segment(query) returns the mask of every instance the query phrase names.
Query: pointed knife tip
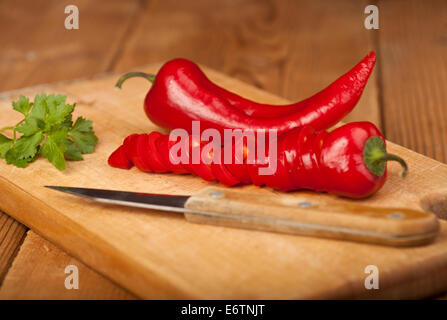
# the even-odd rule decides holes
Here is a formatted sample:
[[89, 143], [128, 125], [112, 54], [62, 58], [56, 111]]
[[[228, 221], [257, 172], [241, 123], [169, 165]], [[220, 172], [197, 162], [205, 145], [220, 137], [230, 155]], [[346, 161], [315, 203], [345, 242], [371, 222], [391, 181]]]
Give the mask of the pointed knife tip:
[[50, 189], [62, 192], [74, 192], [76, 188], [74, 188], [63, 186], [46, 185], [43, 187]]
[[43, 187], [56, 190], [60, 190], [65, 188], [66, 187], [56, 186], [50, 185], [46, 185]]

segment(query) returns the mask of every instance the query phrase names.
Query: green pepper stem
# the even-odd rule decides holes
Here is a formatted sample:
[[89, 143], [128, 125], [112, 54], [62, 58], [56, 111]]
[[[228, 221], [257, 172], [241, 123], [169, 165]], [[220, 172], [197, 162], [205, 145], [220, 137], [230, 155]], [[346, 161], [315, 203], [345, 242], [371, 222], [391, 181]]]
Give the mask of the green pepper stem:
[[402, 172], [401, 170], [400, 175], [403, 179], [407, 174], [408, 172], [408, 167], [406, 163], [402, 158], [398, 156], [393, 154], [386, 153], [374, 160], [374, 162], [391, 161], [395, 161], [399, 163], [402, 167]]
[[123, 82], [130, 78], [135, 77], [142, 77], [148, 80], [152, 83], [153, 83], [155, 79], [155, 75], [142, 72], [129, 72], [120, 77], [115, 86], [120, 90], [123, 83]]
[[387, 153], [385, 147], [385, 143], [381, 137], [376, 136], [372, 136], [365, 142], [364, 151], [363, 149], [364, 162], [367, 168], [374, 174], [379, 177], [383, 175], [386, 169], [386, 161], [396, 161], [400, 163], [403, 169], [400, 174], [401, 177], [405, 177], [408, 171], [408, 167], [405, 161], [400, 157], [396, 155]]

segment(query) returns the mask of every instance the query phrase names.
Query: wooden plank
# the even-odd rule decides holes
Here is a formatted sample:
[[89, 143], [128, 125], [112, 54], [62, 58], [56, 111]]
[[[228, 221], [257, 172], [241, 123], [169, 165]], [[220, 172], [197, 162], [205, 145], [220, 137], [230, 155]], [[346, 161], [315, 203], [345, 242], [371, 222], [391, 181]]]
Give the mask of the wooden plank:
[[[447, 21], [447, 2], [440, 0], [428, 1], [408, 1], [404, 3], [393, 1], [379, 1], [380, 15], [380, 29], [378, 39], [380, 49], [379, 62], [381, 66], [382, 75], [380, 79], [384, 118], [384, 128], [388, 139], [443, 162], [447, 162], [447, 111], [445, 107], [447, 103], [447, 94], [445, 89], [447, 85], [447, 39], [445, 35], [445, 21]], [[447, 299], [447, 295], [443, 295], [442, 299]]]
[[[364, 1], [310, 1], [280, 0], [274, 1], [238, 0], [220, 1], [196, 0], [192, 3], [183, 1], [166, 0], [151, 2], [145, 7], [136, 24], [134, 31], [124, 45], [121, 56], [118, 60], [113, 70], [128, 70], [137, 66], [153, 62], [166, 61], [175, 57], [185, 57], [258, 87], [293, 101], [304, 99], [325, 87], [363, 58], [369, 51], [373, 50], [373, 31], [366, 30], [363, 26], [364, 8], [370, 2]], [[377, 99], [375, 71], [356, 109], [345, 120], [369, 120], [380, 126], [380, 112]]]
[[[0, 299], [135, 299], [135, 296], [122, 289], [112, 282], [100, 275], [77, 260], [71, 257], [52, 244], [30, 230], [13, 265], [9, 271], [0, 290]], [[68, 290], [65, 286], [65, 278], [70, 275], [65, 273], [65, 269], [68, 265], [77, 267], [79, 278], [79, 288]]]
[[[362, 244], [191, 224], [175, 214], [161, 214], [154, 211], [93, 204], [43, 188], [47, 184], [54, 184], [132, 190], [142, 192], [163, 192], [175, 194], [190, 194], [212, 184], [190, 176], [146, 174], [134, 170], [122, 171], [107, 166], [106, 158], [128, 133], [149, 131], [156, 128], [145, 118], [141, 105], [148, 85], [143, 81], [135, 80], [122, 91], [113, 90], [116, 74], [84, 81], [67, 82], [45, 87], [52, 92], [68, 93], [70, 101], [78, 101], [77, 112], [94, 121], [96, 131], [100, 139], [97, 150], [82, 162], [70, 163], [66, 172], [58, 172], [46, 161], [40, 158], [25, 170], [0, 165], [0, 205], [14, 216], [99, 272], [108, 276], [137, 295], [146, 298], [240, 298], [385, 297], [414, 298], [435, 295], [447, 287], [447, 225], [443, 221], [440, 237], [431, 245], [412, 248], [392, 248]], [[420, 208], [421, 200], [426, 208], [438, 208], [440, 214], [445, 214], [447, 182], [447, 166], [391, 143], [388, 150], [406, 158], [412, 171], [405, 181], [398, 177], [399, 167], [390, 163], [387, 183], [375, 196], [359, 202], [368, 205]], [[210, 70], [205, 70], [211, 79], [231, 90], [237, 89], [249, 98], [281, 103], [286, 101]], [[377, 265], [381, 273], [381, 289], [373, 292], [364, 289], [365, 267], [371, 264]], [[1, 95], [0, 108], [7, 118], [13, 116], [8, 103], [20, 92], [12, 92]], [[242, 189], [263, 194], [272, 192], [265, 188], [246, 187]], [[40, 87], [19, 91], [28, 95], [42, 91]], [[147, 72], [156, 72], [158, 65], [140, 68]], [[334, 199], [329, 195], [308, 194], [311, 196]], [[352, 202], [345, 199], [337, 199], [341, 202]]]
[[[0, 53], [0, 91], [43, 83], [83, 77], [109, 70], [122, 41], [139, 10], [139, 1], [99, 0], [95, 1], [81, 0], [74, 0], [68, 3], [56, 0], [16, 1], [0, 1], [0, 27], [2, 31], [2, 49]], [[77, 5], [79, 12], [79, 30], [66, 30], [64, 26], [65, 15], [64, 10], [67, 4]]]
[[0, 286], [11, 264], [17, 253], [19, 247], [24, 239], [27, 228], [23, 225], [16, 221], [12, 218], [0, 211], [0, 278]]
[[378, 58], [381, 64], [382, 73], [381, 82], [386, 135], [388, 139], [443, 162], [447, 162], [447, 98], [447, 40], [445, 29], [445, 23], [447, 19], [447, 1], [408, 1], [404, 3], [396, 1], [380, 1], [380, 27], [379, 36], [380, 54]]
[[[65, 14], [63, 9], [67, 4], [59, 1], [38, 0], [34, 1], [0, 1], [0, 27], [3, 31], [2, 36], [3, 48], [0, 52], [0, 90], [27, 86], [38, 83], [55, 81], [84, 76], [106, 71], [110, 68], [119, 49], [121, 40], [129, 30], [140, 5], [138, 0], [124, 2], [115, 0], [101, 0], [93, 2], [82, 0], [74, 0], [69, 3], [78, 6], [80, 13], [80, 29], [71, 31], [65, 30], [64, 25]], [[1, 226], [0, 241], [0, 285], [23, 239], [26, 227], [8, 217], [4, 213], [0, 213]]]

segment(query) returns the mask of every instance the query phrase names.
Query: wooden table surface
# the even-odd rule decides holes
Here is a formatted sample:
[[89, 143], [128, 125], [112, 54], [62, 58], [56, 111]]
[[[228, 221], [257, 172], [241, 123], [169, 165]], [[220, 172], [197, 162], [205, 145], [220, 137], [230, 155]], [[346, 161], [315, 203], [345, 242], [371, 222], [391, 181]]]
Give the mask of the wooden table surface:
[[[387, 139], [443, 162], [447, 161], [447, 1], [422, 1], [367, 1], [229, 0], [221, 1], [199, 0], [190, 1], [120, 0], [69, 1], [79, 7], [79, 30], [66, 30], [64, 26], [66, 2], [57, 0], [5, 0], [0, 2], [0, 25], [2, 45], [0, 52], [0, 92], [45, 83], [91, 76], [99, 73], [128, 71], [137, 66], [166, 60], [176, 57], [185, 57], [288, 99], [297, 100], [308, 96], [327, 85], [373, 49], [378, 53], [377, 65], [359, 104], [346, 120], [371, 120], [382, 129]], [[9, 299], [33, 298], [90, 299], [132, 299], [136, 297], [65, 253], [4, 213], [0, 213], [0, 298]], [[370, 3], [379, 7], [380, 30], [364, 29], [365, 8]], [[67, 265], [75, 265], [79, 268], [80, 290], [66, 290], [64, 284], [66, 275], [64, 271]]]

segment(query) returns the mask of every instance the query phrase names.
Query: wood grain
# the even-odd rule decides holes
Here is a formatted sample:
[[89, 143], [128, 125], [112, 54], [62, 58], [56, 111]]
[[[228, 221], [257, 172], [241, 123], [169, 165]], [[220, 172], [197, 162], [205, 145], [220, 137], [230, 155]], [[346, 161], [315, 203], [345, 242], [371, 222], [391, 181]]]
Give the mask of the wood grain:
[[[0, 207], [93, 268], [143, 298], [310, 298], [381, 297], [417, 298], [437, 294], [447, 287], [447, 230], [445, 222], [441, 224], [441, 234], [432, 245], [413, 248], [394, 248], [219, 227], [192, 224], [175, 214], [161, 214], [155, 211], [91, 204], [79, 199], [43, 188], [47, 184], [54, 184], [117, 189], [144, 192], [161, 192], [175, 194], [190, 194], [212, 184], [191, 176], [145, 174], [136, 170], [122, 171], [107, 166], [105, 159], [127, 134], [147, 131], [157, 128], [148, 122], [141, 107], [141, 102], [148, 86], [146, 82], [136, 80], [123, 91], [114, 91], [115, 74], [90, 80], [60, 83], [46, 86], [51, 92], [67, 93], [70, 101], [77, 101], [77, 113], [93, 120], [100, 142], [95, 153], [87, 156], [84, 162], [70, 163], [66, 172], [58, 172], [46, 161], [39, 159], [26, 170], [0, 165]], [[390, 164], [388, 182], [374, 197], [359, 202], [367, 205], [419, 208], [426, 198], [427, 208], [434, 198], [445, 204], [447, 185], [447, 166], [391, 143], [388, 150], [407, 159], [412, 172], [404, 181], [398, 177], [399, 165]], [[281, 103], [286, 101], [206, 68], [211, 79], [231, 90], [237, 89], [249, 98]], [[381, 290], [372, 292], [364, 289], [364, 268], [372, 263], [381, 269]], [[19, 91], [1, 94], [0, 108], [7, 118], [13, 117], [9, 104]], [[273, 191], [264, 188], [244, 187], [243, 190], [259, 193], [259, 198]], [[28, 95], [41, 91], [40, 87], [19, 90]], [[160, 64], [140, 68], [148, 72], [155, 72]], [[323, 198], [334, 198], [326, 195], [314, 195]], [[341, 202], [353, 202], [345, 199], [337, 199]], [[432, 198], [435, 193], [440, 196]]]
[[447, 110], [446, 106], [447, 98], [447, 52], [447, 1], [379, 1], [381, 27], [378, 33], [379, 37], [380, 54], [378, 58], [380, 62], [382, 71], [381, 82], [384, 117], [385, 121], [384, 125], [387, 138], [402, 145], [443, 162], [447, 162]]
[[[186, 220], [191, 222], [246, 229], [250, 229], [304, 236], [308, 236], [394, 246], [412, 246], [430, 243], [437, 237], [439, 229], [438, 219], [433, 214], [419, 210], [400, 208], [372, 208], [364, 205], [340, 203], [337, 199], [331, 201], [325, 198], [313, 197], [303, 195], [290, 197], [286, 194], [266, 194], [260, 203], [258, 193], [248, 192], [220, 187], [207, 187], [189, 197], [184, 206], [189, 211], [184, 214]], [[398, 213], [402, 216], [400, 220], [392, 219], [391, 215]], [[301, 207], [302, 203], [309, 204], [305, 207]]]
[[[446, 138], [447, 134], [447, 112], [445, 107], [447, 100], [447, 95], [445, 89], [447, 85], [447, 23], [447, 3], [441, 0], [421, 1], [379, 1], [381, 27], [378, 33], [379, 60], [381, 73], [379, 89], [382, 103], [383, 125], [387, 138], [407, 147], [443, 162], [447, 162]], [[447, 299], [447, 294], [440, 298]]]
[[[373, 33], [363, 27], [364, 9], [368, 1], [307, 1], [285, 0], [278, 1], [266, 0], [234, 0], [220, 1], [196, 0], [192, 3], [183, 1], [166, 0], [149, 2], [142, 10], [132, 32], [123, 45], [122, 54], [116, 61], [114, 71], [126, 71], [139, 65], [167, 60], [177, 57], [187, 58], [217, 70], [248, 83], [293, 101], [304, 99], [325, 87], [352, 67], [373, 49]], [[356, 109], [347, 117], [347, 121], [358, 120], [369, 120], [381, 127], [374, 72], [365, 92]]]
[[[132, 24], [134, 16], [138, 13], [139, 4], [138, 0], [123, 1], [115, 0], [99, 0], [95, 1], [81, 0], [73, 0], [68, 3], [56, 0], [48, 0], [22, 1], [0, 1], [0, 23], [2, 46], [0, 53], [0, 76], [2, 80], [0, 84], [0, 91], [43, 83], [88, 76], [100, 72], [109, 71], [123, 39]], [[66, 30], [64, 26], [66, 15], [63, 11], [68, 4], [76, 5], [79, 10], [79, 30]]]
[[[14, 262], [14, 264], [8, 273], [0, 290], [0, 299], [135, 299], [135, 296], [120, 288], [118, 286], [62, 251], [52, 244], [33, 232], [29, 231], [17, 257]], [[78, 267], [79, 283], [79, 288], [69, 290], [65, 288], [65, 279], [69, 275], [65, 273], [65, 268], [70, 265]]]
[[27, 229], [26, 227], [0, 211], [0, 278], [0, 286], [11, 264], [17, 253], [19, 247], [23, 241]]
[[[34, 1], [0, 1], [0, 29], [3, 48], [0, 52], [0, 90], [22, 87], [44, 82], [48, 82], [86, 76], [110, 70], [119, 51], [120, 43], [124, 37], [131, 29], [134, 16], [138, 13], [140, 2], [136, 0], [129, 1], [103, 0], [94, 1], [74, 0], [69, 3], [78, 6], [80, 13], [80, 29], [69, 31], [64, 28], [64, 20], [66, 16], [64, 9], [67, 4], [61, 1], [41, 0]], [[22, 241], [27, 228], [17, 222], [0, 212], [1, 227], [0, 240], [0, 285]]]

